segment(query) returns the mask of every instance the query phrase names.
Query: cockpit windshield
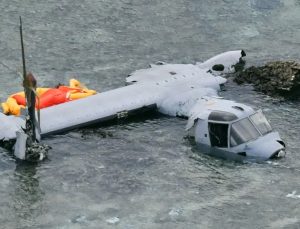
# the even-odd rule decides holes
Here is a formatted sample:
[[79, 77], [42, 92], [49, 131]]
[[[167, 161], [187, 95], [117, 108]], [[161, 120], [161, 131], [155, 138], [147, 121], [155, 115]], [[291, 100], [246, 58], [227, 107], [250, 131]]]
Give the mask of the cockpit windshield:
[[260, 111], [258, 111], [258, 112], [250, 116], [251, 121], [252, 121], [257, 128], [261, 133], [263, 135], [264, 135], [272, 131], [272, 129], [269, 123], [262, 112]]
[[236, 146], [249, 141], [253, 139], [257, 138], [261, 135], [248, 118], [245, 118], [236, 122], [231, 125], [230, 136], [230, 143], [231, 147]]

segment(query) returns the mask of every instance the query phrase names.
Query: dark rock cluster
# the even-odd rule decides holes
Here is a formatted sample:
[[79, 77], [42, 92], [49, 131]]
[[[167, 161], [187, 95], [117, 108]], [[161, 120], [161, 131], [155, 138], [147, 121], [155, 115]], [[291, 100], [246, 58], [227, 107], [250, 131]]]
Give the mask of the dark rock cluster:
[[260, 91], [269, 95], [276, 96], [283, 96], [287, 98], [294, 98], [292, 99], [300, 98], [300, 63], [293, 61], [273, 61], [275, 62], [270, 62], [263, 66], [258, 67], [252, 66], [248, 68], [243, 71], [237, 73], [234, 81], [240, 84], [246, 83], [250, 83], [254, 85], [255, 90]]

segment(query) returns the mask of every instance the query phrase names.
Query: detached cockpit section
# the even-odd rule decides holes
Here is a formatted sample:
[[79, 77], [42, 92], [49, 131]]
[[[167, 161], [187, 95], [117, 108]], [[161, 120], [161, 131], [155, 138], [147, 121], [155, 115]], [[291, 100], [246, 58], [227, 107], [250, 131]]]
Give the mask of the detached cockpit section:
[[[211, 152], [218, 152], [219, 155], [223, 153], [228, 152], [238, 155], [253, 158], [257, 158], [265, 160], [272, 158], [277, 158], [285, 155], [285, 145], [278, 133], [273, 131], [271, 126], [265, 117], [261, 110], [255, 111], [251, 108], [245, 105], [239, 104], [228, 100], [217, 99], [196, 104], [201, 112], [197, 115], [193, 115], [189, 123], [194, 122], [193, 128], [195, 140], [198, 144], [205, 146]], [[192, 129], [190, 125], [187, 129]]]

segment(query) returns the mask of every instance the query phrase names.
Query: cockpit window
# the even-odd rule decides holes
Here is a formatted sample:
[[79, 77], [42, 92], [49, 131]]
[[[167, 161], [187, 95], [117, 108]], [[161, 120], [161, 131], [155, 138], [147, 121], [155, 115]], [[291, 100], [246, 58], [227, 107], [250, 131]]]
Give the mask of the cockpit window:
[[211, 144], [211, 146], [222, 147], [228, 147], [228, 124], [216, 123], [209, 123], [209, 133]]
[[248, 118], [246, 118], [236, 122], [231, 125], [230, 138], [230, 143], [231, 147], [236, 146], [249, 141], [253, 139], [257, 138], [261, 135], [260, 134]]
[[250, 116], [251, 121], [252, 121], [257, 128], [261, 133], [263, 135], [264, 135], [272, 131], [272, 129], [269, 123], [262, 112], [260, 111]]

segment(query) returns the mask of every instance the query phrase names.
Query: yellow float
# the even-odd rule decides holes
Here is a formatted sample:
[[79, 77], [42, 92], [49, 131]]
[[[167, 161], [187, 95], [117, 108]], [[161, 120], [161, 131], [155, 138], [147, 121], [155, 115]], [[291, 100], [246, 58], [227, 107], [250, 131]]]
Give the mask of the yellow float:
[[[36, 102], [36, 108], [41, 109], [55, 105], [87, 97], [93, 95], [97, 93], [95, 90], [91, 90], [87, 88], [79, 81], [75, 79], [70, 79], [69, 86], [59, 85], [55, 88], [37, 88], [36, 93], [38, 98]], [[14, 115], [18, 116], [21, 114], [21, 110], [25, 108], [26, 104], [26, 101], [24, 92], [19, 92], [12, 95], [8, 98], [6, 102], [0, 104], [2, 108], [4, 114], [9, 115]]]

